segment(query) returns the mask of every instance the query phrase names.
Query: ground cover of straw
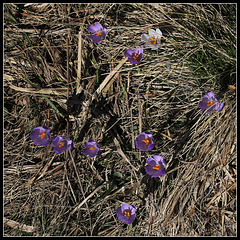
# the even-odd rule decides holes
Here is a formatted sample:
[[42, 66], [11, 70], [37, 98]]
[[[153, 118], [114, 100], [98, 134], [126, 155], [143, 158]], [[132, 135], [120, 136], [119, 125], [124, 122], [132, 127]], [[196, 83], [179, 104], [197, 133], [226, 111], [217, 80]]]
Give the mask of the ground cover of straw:
[[[4, 4], [4, 11], [4, 215], [4, 236], [236, 236], [236, 111], [236, 53], [236, 6], [232, 4], [212, 5], [182, 4], [34, 4], [24, 5]], [[63, 135], [74, 141], [74, 148], [58, 156], [51, 147], [41, 147], [34, 145], [29, 135], [33, 128], [46, 125], [50, 127], [52, 136]], [[142, 45], [141, 35], [151, 29], [160, 28], [163, 33], [162, 45], [156, 52], [145, 48], [143, 60], [137, 65], [132, 65], [124, 56], [124, 51]], [[159, 178], [152, 178], [147, 175], [144, 168], [147, 157], [159, 153], [167, 163], [167, 173]], [[225, 103], [223, 111], [206, 114], [197, 105], [206, 91], [213, 91], [219, 100]], [[137, 209], [136, 219], [131, 225], [127, 225], [117, 219], [116, 210], [123, 202], [134, 205]], [[94, 45], [87, 37], [87, 27], [95, 22], [99, 22], [108, 28], [106, 39]], [[148, 152], [141, 152], [135, 147], [134, 140], [143, 131], [153, 132], [155, 143], [154, 149]], [[91, 159], [82, 154], [84, 143], [92, 138], [101, 145], [101, 155]]]

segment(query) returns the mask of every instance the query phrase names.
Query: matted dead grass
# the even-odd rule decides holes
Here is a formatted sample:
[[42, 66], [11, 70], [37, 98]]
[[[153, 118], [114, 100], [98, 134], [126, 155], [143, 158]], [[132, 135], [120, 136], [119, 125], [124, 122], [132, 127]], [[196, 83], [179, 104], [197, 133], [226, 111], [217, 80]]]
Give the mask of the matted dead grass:
[[[39, 4], [21, 5], [7, 4], [5, 10], [4, 21], [4, 235], [9, 236], [231, 236], [236, 235], [236, 96], [234, 90], [223, 88], [216, 80], [217, 76], [199, 78], [195, 71], [189, 68], [188, 57], [199, 50], [193, 41], [175, 42], [179, 36], [186, 37], [194, 31], [178, 23], [177, 19], [181, 13], [184, 20], [194, 15], [184, 15], [184, 9], [189, 8], [193, 13], [212, 9], [201, 5], [144, 4]], [[32, 129], [44, 124], [51, 128], [51, 135], [65, 135], [74, 142], [74, 148], [57, 156], [50, 147], [41, 147], [34, 145], [29, 136]], [[157, 51], [145, 50], [143, 60], [139, 65], [133, 66], [124, 58], [124, 50], [141, 45], [141, 34], [147, 33], [150, 28], [160, 28], [163, 33], [162, 45]], [[147, 157], [154, 154], [161, 154], [167, 163], [167, 173], [159, 179], [152, 179], [146, 175], [144, 168]], [[197, 106], [204, 92], [212, 90], [225, 105], [223, 111], [206, 114]], [[136, 205], [137, 215], [134, 223], [128, 226], [117, 219], [116, 210], [123, 202]], [[153, 133], [156, 144], [153, 150], [148, 152], [141, 152], [135, 148], [134, 141], [140, 132], [149, 130]], [[86, 36], [88, 26], [97, 21], [106, 26], [109, 31], [104, 41], [94, 45]], [[82, 154], [84, 143], [91, 139], [97, 141], [101, 147], [101, 156], [91, 159]], [[187, 45], [184, 54], [179, 53], [178, 46]], [[198, 41], [205, 40], [200, 35]], [[222, 54], [229, 60], [227, 53]]]

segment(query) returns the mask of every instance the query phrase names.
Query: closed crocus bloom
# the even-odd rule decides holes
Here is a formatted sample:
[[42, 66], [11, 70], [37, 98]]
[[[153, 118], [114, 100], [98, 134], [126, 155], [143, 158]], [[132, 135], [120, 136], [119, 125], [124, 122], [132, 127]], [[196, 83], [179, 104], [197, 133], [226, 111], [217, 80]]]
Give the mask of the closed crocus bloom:
[[135, 143], [136, 147], [142, 151], [147, 151], [153, 149], [154, 145], [154, 140], [153, 136], [151, 132], [146, 132], [148, 131], [141, 133], [135, 141]]
[[83, 154], [87, 155], [91, 158], [96, 156], [100, 154], [100, 147], [98, 143], [92, 140], [88, 141], [90, 142], [85, 143], [83, 151]]
[[143, 58], [144, 46], [140, 46], [135, 49], [134, 50], [130, 49], [126, 50], [124, 54], [127, 58], [128, 57], [129, 62], [133, 64], [137, 64], [141, 62], [142, 58]]
[[60, 136], [56, 136], [52, 138], [52, 146], [54, 147], [54, 151], [58, 154], [65, 152], [68, 149], [66, 148], [70, 148], [70, 150], [73, 146], [72, 140], [68, 140], [66, 137]]
[[103, 27], [99, 22], [98, 22], [94, 23], [95, 24], [89, 26], [88, 29], [89, 32], [93, 33], [93, 34], [86, 36], [90, 39], [95, 43], [97, 43], [105, 38], [106, 35], [108, 31], [107, 32], [107, 28]]
[[40, 126], [35, 128], [34, 128], [30, 134], [30, 137], [34, 143], [34, 144], [38, 145], [45, 146], [50, 142], [50, 128], [46, 126]]
[[153, 156], [148, 158], [146, 161], [147, 164], [145, 168], [146, 172], [153, 177], [158, 177], [164, 175], [166, 171], [166, 165], [165, 161], [164, 161], [162, 156], [158, 155], [153, 155]]
[[162, 33], [160, 29], [156, 29], [156, 30], [151, 29], [150, 28], [148, 36], [147, 34], [142, 34], [141, 39], [142, 41], [147, 42], [144, 44], [148, 47], [151, 47], [152, 50], [157, 50], [159, 47], [161, 43], [161, 41]]
[[135, 207], [136, 206], [134, 206], [130, 204], [130, 205], [123, 203], [116, 211], [117, 216], [119, 220], [127, 224], [131, 224], [134, 220], [136, 216], [136, 211], [137, 211]]
[[215, 109], [217, 111], [221, 111], [223, 109], [224, 105], [224, 103], [220, 103], [215, 96], [213, 92], [210, 91], [210, 92], [205, 93], [205, 94], [199, 104], [199, 107], [204, 110], [207, 110], [206, 113], [210, 113], [211, 112]]

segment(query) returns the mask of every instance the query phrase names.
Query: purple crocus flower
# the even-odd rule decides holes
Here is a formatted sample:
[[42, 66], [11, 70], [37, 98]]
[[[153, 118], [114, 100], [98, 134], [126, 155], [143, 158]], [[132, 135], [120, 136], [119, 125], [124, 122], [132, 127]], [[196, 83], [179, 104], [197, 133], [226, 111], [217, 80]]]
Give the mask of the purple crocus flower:
[[98, 143], [92, 140], [88, 141], [90, 142], [85, 143], [84, 147], [86, 147], [83, 150], [83, 154], [87, 155], [91, 158], [100, 154], [100, 147]]
[[220, 103], [215, 96], [213, 92], [210, 91], [210, 92], [205, 93], [205, 94], [202, 99], [200, 103], [199, 102], [199, 107], [204, 110], [208, 109], [207, 110], [206, 113], [210, 113], [211, 112], [215, 109], [215, 110], [220, 111], [223, 109], [224, 103]]
[[153, 177], [158, 177], [164, 175], [166, 171], [166, 165], [165, 161], [164, 161], [162, 156], [158, 155], [152, 155], [154, 156], [150, 157], [146, 160], [147, 166], [145, 168], [146, 172]]
[[119, 220], [127, 224], [131, 224], [134, 220], [136, 215], [135, 214], [137, 210], [136, 210], [135, 206], [134, 206], [130, 204], [130, 205], [123, 203], [118, 209], [117, 207], [116, 213]]
[[93, 33], [93, 34], [86, 36], [90, 39], [95, 43], [97, 43], [105, 38], [106, 35], [108, 31], [107, 32], [107, 28], [103, 27], [99, 22], [98, 22], [94, 23], [95, 24], [89, 26], [88, 29], [89, 32]]
[[54, 151], [58, 154], [65, 152], [68, 149], [66, 148], [70, 148], [70, 150], [73, 146], [72, 140], [68, 140], [67, 137], [61, 136], [56, 136], [52, 138], [52, 146], [54, 147]]
[[50, 128], [46, 126], [40, 126], [35, 128], [34, 128], [30, 134], [30, 137], [34, 143], [34, 144], [38, 145], [45, 146], [50, 142]]
[[142, 151], [147, 151], [153, 149], [154, 145], [154, 139], [152, 133], [146, 131], [146, 132], [141, 133], [135, 141], [135, 143], [136, 147]]
[[129, 62], [133, 64], [137, 64], [140, 63], [140, 62], [142, 59], [143, 58], [144, 46], [141, 46], [137, 47], [137, 48], [133, 50], [131, 49], [127, 49], [124, 54], [127, 58], [128, 57]]

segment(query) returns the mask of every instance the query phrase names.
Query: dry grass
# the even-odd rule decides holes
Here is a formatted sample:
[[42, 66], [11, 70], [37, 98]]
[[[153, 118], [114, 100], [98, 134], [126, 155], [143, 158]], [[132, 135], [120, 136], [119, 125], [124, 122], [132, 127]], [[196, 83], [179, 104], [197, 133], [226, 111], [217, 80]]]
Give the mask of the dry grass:
[[[232, 236], [236, 234], [236, 93], [227, 85], [235, 85], [234, 59], [236, 31], [231, 30], [224, 14], [228, 9], [227, 3], [216, 7], [209, 5], [139, 4], [82, 4], [78, 5], [52, 4], [32, 4], [27, 6], [6, 4], [4, 16], [4, 222], [4, 235], [10, 236]], [[74, 149], [57, 156], [50, 147], [35, 146], [29, 136], [31, 130], [40, 125], [50, 126], [52, 136], [65, 135], [74, 142]], [[148, 29], [159, 27], [163, 33], [162, 45], [157, 51], [145, 50], [143, 61], [138, 65], [134, 66], [124, 59], [124, 50], [141, 45], [141, 33], [147, 33]], [[153, 154], [161, 154], [167, 163], [167, 173], [159, 179], [152, 179], [147, 176], [144, 169], [146, 158]], [[223, 111], [206, 114], [197, 106], [204, 93], [211, 90], [215, 92], [217, 96], [225, 105]], [[150, 130], [154, 135], [156, 146], [151, 152], [138, 152], [133, 143], [139, 132]], [[128, 226], [118, 220], [115, 213], [117, 208], [123, 202], [134, 204], [137, 209], [137, 216], [133, 224]], [[109, 31], [104, 41], [94, 44], [86, 38], [88, 26], [97, 21], [106, 26]], [[101, 147], [101, 155], [91, 160], [82, 154], [84, 143], [91, 139], [97, 140]], [[190, 24], [200, 21], [209, 26], [216, 26], [215, 35], [208, 38]], [[208, 63], [211, 59], [217, 59], [215, 66]], [[231, 51], [225, 47], [231, 45]], [[230, 33], [224, 36], [225, 31]]]

